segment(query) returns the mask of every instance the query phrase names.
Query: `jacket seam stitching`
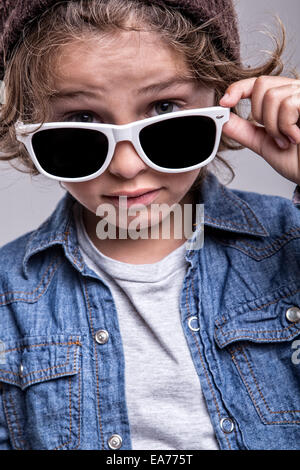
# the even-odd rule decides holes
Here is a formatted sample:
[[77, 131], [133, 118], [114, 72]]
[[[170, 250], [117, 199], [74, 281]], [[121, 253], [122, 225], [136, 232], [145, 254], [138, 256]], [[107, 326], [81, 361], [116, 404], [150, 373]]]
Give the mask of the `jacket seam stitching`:
[[[72, 381], [70, 376], [68, 380], [69, 384], [69, 417], [70, 419], [69, 424], [69, 428], [70, 436], [68, 441], [60, 445], [53, 449], [53, 450], [57, 450], [63, 447], [68, 445], [71, 442], [72, 438], [72, 405], [71, 401], [72, 397]], [[80, 398], [81, 394], [80, 379], [80, 370], [82, 369], [79, 369], [78, 376], [78, 391], [79, 411], [79, 415], [78, 413], [79, 421], [79, 441], [77, 445], [74, 450], [79, 447], [80, 441]], [[74, 371], [76, 368], [77, 350], [76, 350], [74, 356], [73, 367]]]
[[34, 347], [50, 346], [55, 345], [64, 346], [68, 346], [75, 345], [82, 346], [82, 344], [79, 340], [75, 340], [77, 341], [60, 342], [42, 343], [30, 345], [24, 345], [14, 348], [4, 350], [3, 353], [20, 350], [27, 348], [26, 349]]
[[92, 333], [94, 349], [95, 357], [96, 379], [96, 386], [97, 400], [98, 416], [98, 420], [100, 429], [100, 433], [102, 445], [102, 449], [105, 449], [103, 430], [101, 417], [100, 402], [99, 378], [98, 375], [98, 357], [97, 350], [94, 339], [94, 332], [90, 303], [85, 280], [83, 279], [84, 290], [87, 302], [88, 312], [89, 312], [90, 324]]
[[240, 350], [243, 356], [244, 357], [249, 369], [252, 376], [257, 389], [269, 413], [276, 414], [281, 414], [295, 412], [299, 413], [300, 411], [300, 410], [294, 410], [276, 411], [272, 411], [267, 402], [262, 392], [255, 375], [247, 356], [245, 350], [241, 345]]
[[[58, 258], [58, 256], [56, 256], [54, 260], [50, 262], [50, 263], [46, 269], [46, 270], [39, 284], [34, 290], [30, 292], [22, 291], [8, 291], [0, 294], [0, 298], [1, 297], [11, 294], [20, 294], [31, 295], [35, 293], [40, 287], [43, 282], [45, 277], [46, 277], [47, 273], [51, 267], [55, 262]], [[54, 269], [60, 264], [61, 264], [62, 260], [61, 262], [56, 264], [54, 267]], [[2, 302], [0, 302], [0, 305], [8, 301], [6, 300]], [[38, 298], [42, 295], [45, 289], [44, 289], [42, 293], [36, 298]], [[45, 287], [46, 288], [51, 278], [50, 278], [47, 283]], [[21, 299], [14, 299], [17, 300], [23, 300]]]
[[[231, 343], [233, 339], [234, 340], [247, 339], [251, 340], [252, 339], [253, 341], [253, 336], [238, 336], [240, 337], [235, 337], [231, 338], [224, 343], [221, 343], [222, 347], [224, 347]], [[277, 342], [281, 341], [281, 338], [267, 338], [257, 339], [255, 338], [256, 341], [254, 341], [258, 343], [271, 342]], [[292, 338], [295, 335], [291, 335], [289, 336], [284, 338], [284, 340]]]
[[[73, 370], [68, 372], [65, 372], [53, 375], [49, 375], [45, 377], [42, 377], [38, 379], [33, 379], [24, 383], [20, 381], [13, 381], [10, 379], [11, 383], [24, 386], [33, 383], [38, 383], [45, 380], [46, 379], [53, 378], [58, 376], [67, 375], [71, 373], [76, 372], [76, 366], [75, 362], [77, 351], [78, 350], [75, 350], [74, 357]], [[67, 354], [67, 359], [65, 363], [64, 364], [56, 365], [43, 369], [37, 370], [39, 371], [34, 371], [30, 372], [27, 374], [22, 375], [22, 378], [30, 375], [35, 374], [46, 371], [52, 369], [56, 369], [61, 367], [65, 367], [69, 363], [69, 359], [70, 347], [68, 347]], [[1, 372], [13, 375], [19, 376], [19, 373], [2, 369], [0, 369], [0, 373]], [[76, 342], [74, 343], [70, 343], [73, 344], [79, 344]]]
[[239, 372], [251, 398], [254, 405], [256, 409], [264, 424], [268, 424], [268, 423], [265, 419], [259, 407], [256, 402], [255, 397], [254, 397], [251, 389], [246, 379], [243, 374], [239, 365], [234, 354], [234, 350], [232, 349], [230, 350], [229, 350], [231, 357], [232, 360]]
[[[215, 394], [210, 380], [208, 376], [208, 373], [204, 364], [203, 358], [201, 353], [197, 339], [194, 332], [192, 330], [192, 335], [194, 339], [197, 348], [201, 363], [205, 376], [208, 385], [215, 405], [218, 416], [220, 422], [221, 416], [219, 408]], [[186, 296], [186, 307], [189, 314], [190, 316], [191, 314], [188, 302], [188, 295], [190, 291], [188, 286]], [[225, 433], [225, 438], [229, 449], [231, 449], [230, 441], [229, 440], [226, 434]], [[193, 283], [193, 279], [192, 279], [190, 284], [191, 286], [191, 290], [194, 296]]]
[[[297, 289], [282, 297], [283, 296], [281, 296], [270, 302], [264, 304], [259, 307], [255, 308], [251, 308], [248, 310], [253, 311], [258, 311], [268, 306], [276, 303], [283, 299], [284, 299], [293, 295], [299, 292], [300, 292], [300, 289]], [[272, 330], [255, 330], [254, 331], [259, 332], [280, 332], [291, 328], [295, 326], [292, 323], [291, 325], [282, 329]], [[224, 322], [224, 323], [221, 327], [218, 319], [216, 322], [217, 326], [221, 329], [223, 335], [228, 333], [223, 333], [222, 328], [227, 322], [228, 324], [228, 319], [227, 319], [223, 316], [222, 318]], [[232, 332], [237, 331], [250, 331], [250, 332], [254, 330], [233, 330], [232, 330]]]
[[[263, 247], [256, 247], [246, 242], [234, 243], [230, 243], [230, 241], [224, 240], [223, 239], [223, 243], [229, 246], [237, 247], [238, 248], [242, 251], [246, 253], [249, 253], [241, 249], [244, 247], [248, 247], [251, 248], [254, 252], [265, 251], [271, 248], [280, 249], [286, 244], [292, 240], [296, 239], [300, 237], [300, 228], [296, 228], [298, 229], [292, 229], [288, 232], [287, 232], [279, 238], [278, 238], [272, 243]], [[270, 253], [266, 254], [262, 259], [270, 255]], [[296, 232], [298, 236], [293, 236], [291, 235]], [[283, 241], [280, 245], [279, 241], [281, 240]], [[288, 238], [286, 237], [289, 236]]]
[[[228, 193], [228, 191], [225, 191], [225, 189], [223, 185], [221, 187], [223, 193], [227, 199], [232, 201], [235, 206], [242, 210], [243, 213], [249, 225], [252, 226], [252, 224], [246, 213], [245, 206], [246, 204], [247, 209], [251, 211], [253, 216], [260, 227], [263, 227], [263, 230], [266, 234], [266, 230], [265, 229], [259, 221], [253, 210], [248, 206], [246, 202], [241, 199], [238, 201], [234, 199], [232, 193]], [[242, 203], [239, 202], [242, 201]]]
[[[296, 232], [296, 233], [300, 232], [300, 228], [299, 227], [297, 228], [293, 228], [289, 231], [283, 234], [282, 236], [278, 238], [272, 243], [263, 247], [255, 247], [249, 243], [245, 242], [242, 243], [242, 245], [247, 246], [254, 249], [256, 251], [263, 251], [269, 248], [274, 248], [276, 244], [278, 244], [279, 241], [282, 240], [287, 242], [294, 238], [288, 237], [290, 238], [287, 238], [286, 237]], [[279, 247], [283, 246], [281, 243]], [[285, 238], [287, 239], [285, 240], [284, 240]]]
[[8, 389], [6, 392], [4, 388], [3, 393], [3, 401], [6, 418], [8, 426], [11, 436], [14, 447], [18, 450], [22, 450], [22, 447], [18, 446], [15, 439], [15, 432], [13, 429], [12, 425], [7, 408], [6, 399], [6, 395], [10, 402], [16, 422], [18, 430], [17, 432], [19, 436], [19, 440], [21, 444], [22, 443], [25, 448], [26, 446], [26, 441], [23, 439], [21, 439], [21, 431], [15, 410], [14, 402], [13, 401], [11, 396], [8, 391]]
[[[244, 216], [248, 223], [248, 225], [246, 224], [239, 224], [231, 222], [229, 223], [231, 224], [224, 224], [224, 220], [220, 219], [218, 219], [208, 216], [207, 215], [206, 220], [210, 220], [217, 223], [218, 224], [222, 224], [224, 228], [225, 227], [229, 228], [233, 227], [244, 228], [250, 228], [252, 234], [261, 235], [261, 232], [259, 232], [255, 230], [253, 230], [253, 225], [246, 213], [246, 212], [245, 208], [238, 204], [238, 202], [231, 197], [229, 197], [229, 195], [225, 190], [223, 186], [221, 186], [221, 188], [225, 197], [231, 202], [240, 210], [242, 211]], [[255, 214], [249, 206], [246, 206], [248, 210], [252, 211], [252, 214], [256, 221], [259, 226], [263, 228], [263, 231], [266, 235], [267, 233], [265, 229], [259, 221]], [[243, 206], [247, 203], [244, 201], [241, 202]]]
[[[69, 430], [70, 436], [68, 441], [53, 449], [56, 450], [63, 447], [67, 445], [71, 442], [72, 436], [71, 437], [72, 429], [72, 386], [71, 377], [68, 378], [69, 386], [69, 419], [70, 417], [69, 426]], [[19, 441], [24, 444], [24, 448], [26, 445], [26, 441], [21, 438], [21, 429], [15, 409], [13, 401], [10, 394], [8, 397], [11, 403], [13, 414], [14, 414], [19, 436]], [[75, 449], [77, 449], [80, 444], [80, 408], [81, 390], [80, 379], [81, 373], [81, 369], [79, 369], [78, 378], [78, 400], [79, 406], [78, 404], [79, 416], [79, 426], [78, 443]], [[14, 435], [15, 434], [13, 430], [9, 416], [8, 409], [7, 411], [5, 400], [3, 400], [8, 424], [12, 437], [14, 444], [16, 449], [22, 450], [22, 448], [17, 446]], [[74, 356], [73, 365], [73, 370], [76, 370], [77, 350], [76, 349]]]
[[[64, 230], [59, 234], [59, 238], [55, 237], [52, 241], [48, 239], [47, 244], [57, 242], [62, 243], [67, 241], [67, 237], [69, 233], [68, 231], [71, 223], [71, 210], [69, 210], [69, 218], [66, 223]], [[33, 232], [28, 241], [26, 245], [25, 253], [25, 257], [28, 249], [28, 246], [34, 236], [37, 232], [38, 231], [33, 231]], [[37, 252], [40, 248], [44, 248], [45, 242], [43, 242], [33, 249]], [[31, 249], [31, 251], [28, 255], [27, 260], [34, 254]], [[42, 225], [46, 224], [46, 220]]]
[[[262, 420], [265, 424], [295, 424], [300, 422], [300, 420], [294, 420], [274, 421], [269, 421], [265, 419], [261, 412], [260, 408], [257, 404], [250, 387], [247, 382], [246, 378], [242, 372], [240, 367], [234, 354], [235, 351], [233, 349], [229, 352], [231, 353], [231, 357], [236, 366], [240, 373], [244, 383], [245, 384], [249, 394]], [[249, 369], [259, 393], [261, 396], [265, 404], [268, 411], [272, 413], [282, 413], [280, 412], [272, 412], [268, 406], [257, 385], [257, 383], [252, 371], [251, 367], [249, 367]], [[294, 410], [295, 412], [299, 410]], [[246, 357], [246, 361], [247, 363], [247, 359]], [[249, 362], [248, 365], [249, 366]]]
[[[76, 373], [76, 370], [71, 370], [70, 372], [66, 373], [62, 373], [46, 376], [39, 379], [34, 379], [23, 384], [24, 386], [27, 385], [34, 383], [38, 383], [43, 382], [49, 379], [51, 379], [57, 377], [69, 375], [73, 373]], [[14, 381], [15, 380], [10, 380], [10, 383], [13, 384], [20, 385], [20, 382]]]
[[248, 229], [248, 232], [254, 235], [260, 236], [261, 234], [261, 232], [256, 231], [250, 228], [249, 225], [243, 224], [238, 224], [231, 222], [231, 224], [225, 223], [224, 222], [222, 219], [217, 219], [210, 216], [205, 216], [205, 220], [209, 222], [210, 221], [216, 224], [212, 225], [218, 228], [226, 228], [224, 229], [234, 228], [236, 227], [242, 229]]
[[[30, 375], [35, 374], [56, 368], [65, 367], [69, 362], [69, 353], [70, 349], [68, 346], [67, 355], [67, 359], [65, 363], [64, 364], [56, 365], [43, 369], [42, 369], [35, 371], [30, 372], [26, 374], [22, 374], [21, 377], [24, 378]], [[0, 369], [0, 372], [8, 373], [14, 375], [20, 376], [20, 374], [16, 372], [3, 370], [4, 369]], [[23, 384], [26, 385], [26, 384], [27, 383]]]

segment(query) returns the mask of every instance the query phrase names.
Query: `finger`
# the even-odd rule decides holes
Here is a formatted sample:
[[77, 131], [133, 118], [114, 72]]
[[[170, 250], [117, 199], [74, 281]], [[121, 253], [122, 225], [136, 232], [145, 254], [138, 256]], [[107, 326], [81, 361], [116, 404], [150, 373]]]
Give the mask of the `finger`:
[[283, 77], [262, 76], [258, 78], [254, 77], [249, 79], [245, 79], [234, 83], [229, 86], [224, 96], [220, 101], [221, 106], [232, 107], [236, 106], [241, 99], [245, 99], [252, 98], [251, 102], [252, 106], [252, 115], [256, 122], [262, 124], [262, 103], [264, 95], [271, 86], [275, 87], [291, 84], [299, 85], [299, 81], [291, 78]]
[[255, 82], [258, 78], [254, 77], [253, 78], [241, 80], [230, 85], [227, 89], [225, 94], [220, 101], [220, 105], [227, 107], [232, 107], [236, 106], [241, 99], [245, 99], [251, 97], [252, 92]]
[[300, 110], [300, 91], [284, 99], [281, 103], [279, 108], [278, 117], [278, 126], [281, 133], [288, 137], [290, 141], [294, 144], [300, 144], [300, 130], [299, 126]]
[[[283, 86], [270, 88], [264, 95], [262, 106], [262, 122], [268, 134], [273, 137], [280, 148], [288, 148], [290, 143], [290, 137], [289, 133], [291, 120], [293, 119], [290, 114], [293, 105], [291, 101], [286, 102], [287, 106], [280, 107], [288, 98], [294, 95], [298, 95], [300, 92], [300, 85], [289, 84]], [[285, 124], [287, 123], [285, 113], [289, 113], [289, 125], [284, 127], [279, 123], [279, 111], [281, 108], [281, 123]], [[299, 115], [294, 123], [298, 121]], [[297, 104], [293, 106], [297, 106]]]
[[273, 89], [279, 88], [285, 86], [296, 87], [299, 92], [300, 82], [296, 80], [285, 77], [262, 76], [257, 79], [254, 85], [252, 95], [252, 115], [255, 121], [265, 126], [264, 117], [264, 101], [266, 96], [271, 96], [271, 100], [274, 102], [279, 99], [276, 96], [276, 91], [272, 92]]
[[299, 160], [300, 156], [295, 145], [287, 150], [279, 150], [272, 137], [267, 134], [265, 128], [254, 124], [232, 113], [230, 116], [230, 120], [223, 126], [223, 134], [239, 143], [243, 146], [248, 148], [264, 159], [275, 171], [294, 182], [299, 182]]
[[223, 127], [223, 133], [228, 137], [234, 140], [243, 146], [248, 148], [256, 153], [261, 155], [263, 141], [266, 135], [265, 129], [263, 127], [259, 127], [248, 121], [240, 117], [233, 113], [230, 114], [230, 119]]

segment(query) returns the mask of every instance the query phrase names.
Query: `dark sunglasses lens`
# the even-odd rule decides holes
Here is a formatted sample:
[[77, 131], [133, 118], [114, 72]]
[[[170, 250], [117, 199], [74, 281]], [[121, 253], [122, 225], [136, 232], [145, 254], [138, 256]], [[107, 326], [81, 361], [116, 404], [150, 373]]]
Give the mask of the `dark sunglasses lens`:
[[35, 154], [40, 165], [46, 172], [57, 177], [78, 178], [91, 175], [98, 171], [104, 164], [108, 151], [108, 140], [106, 136], [100, 132], [88, 129], [62, 128], [64, 129], [52, 129], [42, 130], [33, 135], [32, 144]]
[[167, 169], [174, 169], [187, 168], [199, 164], [209, 158], [213, 151], [215, 145], [216, 133], [216, 126], [214, 120], [209, 117], [203, 116], [182, 116], [184, 117], [173, 118], [152, 124], [142, 129], [139, 135], [141, 145], [146, 155], [154, 164]]

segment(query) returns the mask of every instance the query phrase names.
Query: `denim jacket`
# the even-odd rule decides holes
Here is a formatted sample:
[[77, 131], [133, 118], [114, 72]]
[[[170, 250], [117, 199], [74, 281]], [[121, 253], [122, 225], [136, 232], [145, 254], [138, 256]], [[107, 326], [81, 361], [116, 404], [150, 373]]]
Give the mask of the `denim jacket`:
[[[300, 204], [281, 197], [228, 189], [210, 172], [199, 193], [199, 201], [204, 203], [204, 244], [202, 249], [185, 251], [188, 268], [181, 291], [180, 308], [183, 330], [203, 392], [220, 449], [300, 449], [300, 317]], [[110, 290], [103, 280], [84, 263], [79, 250], [72, 210], [75, 199], [67, 192], [51, 216], [37, 229], [3, 246], [0, 253], [0, 449], [113, 449], [128, 450], [132, 448], [125, 394], [124, 373], [125, 361], [116, 308]]]

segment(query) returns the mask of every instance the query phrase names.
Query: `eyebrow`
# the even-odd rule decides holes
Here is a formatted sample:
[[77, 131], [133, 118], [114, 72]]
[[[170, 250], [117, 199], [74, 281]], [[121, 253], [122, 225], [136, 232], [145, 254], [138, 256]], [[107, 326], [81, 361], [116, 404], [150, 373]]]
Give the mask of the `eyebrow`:
[[[137, 90], [137, 95], [144, 95], [153, 93], [157, 93], [173, 86], [185, 84], [191, 84], [195, 83], [195, 78], [191, 78], [186, 76], [177, 76], [169, 79], [165, 81], [152, 84]], [[88, 90], [61, 90], [53, 95], [52, 99], [65, 99], [69, 98], [74, 99], [80, 97], [80, 96], [94, 98], [96, 97], [96, 93]], [[105, 90], [98, 88], [98, 91], [105, 93]]]
[[137, 95], [150, 94], [155, 92], [159, 92], [176, 85], [189, 84], [195, 83], [195, 79], [193, 78], [188, 77], [184, 76], [177, 76], [169, 79], [163, 82], [161, 82], [155, 83], [137, 90]]
[[95, 98], [96, 94], [92, 92], [87, 90], [61, 90], [52, 95], [51, 99], [55, 100], [60, 99], [65, 99], [69, 98], [73, 99], [77, 98], [81, 96], [87, 96], [85, 97]]

